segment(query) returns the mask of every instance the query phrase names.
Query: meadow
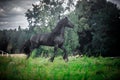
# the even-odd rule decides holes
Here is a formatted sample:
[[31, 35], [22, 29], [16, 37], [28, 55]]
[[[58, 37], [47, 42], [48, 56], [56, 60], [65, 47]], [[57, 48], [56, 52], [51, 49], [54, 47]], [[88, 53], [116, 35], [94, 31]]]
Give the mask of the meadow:
[[120, 78], [120, 58], [114, 58], [108, 57], [104, 58], [100, 56], [101, 57], [89, 57], [85, 56], [81, 57], [76, 57], [70, 56], [69, 58], [69, 62], [65, 62], [62, 58], [63, 57], [59, 56], [57, 57], [56, 57], [53, 63], [49, 61], [49, 58], [40, 57], [36, 58], [30, 58], [27, 60], [26, 61], [25, 57], [0, 57], [0, 80], [119, 80]]

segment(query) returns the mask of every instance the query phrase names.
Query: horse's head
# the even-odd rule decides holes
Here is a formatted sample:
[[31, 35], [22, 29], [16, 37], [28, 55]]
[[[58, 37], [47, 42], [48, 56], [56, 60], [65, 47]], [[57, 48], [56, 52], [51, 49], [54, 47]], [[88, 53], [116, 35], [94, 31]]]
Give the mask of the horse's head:
[[66, 25], [64, 26], [71, 28], [75, 27], [74, 26], [71, 22], [72, 21], [68, 21], [70, 20], [66, 17], [64, 18], [65, 22]]

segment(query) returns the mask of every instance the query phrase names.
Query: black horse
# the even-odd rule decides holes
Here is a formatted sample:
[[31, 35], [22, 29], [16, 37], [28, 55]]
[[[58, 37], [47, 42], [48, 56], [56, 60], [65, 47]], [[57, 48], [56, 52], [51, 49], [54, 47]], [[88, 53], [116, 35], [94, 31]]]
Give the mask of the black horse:
[[55, 29], [52, 30], [52, 32], [44, 34], [37, 34], [31, 37], [30, 40], [29, 39], [27, 43], [31, 42], [30, 43], [29, 46], [30, 44], [30, 50], [29, 48], [30, 52], [30, 53], [29, 53], [27, 58], [29, 58], [30, 54], [32, 50], [39, 47], [41, 45], [49, 46], [53, 46], [54, 48], [54, 54], [50, 59], [51, 62], [53, 62], [54, 58], [57, 53], [57, 49], [59, 48], [63, 50], [64, 52], [63, 59], [66, 61], [68, 61], [68, 58], [66, 50], [63, 46], [64, 40], [65, 40], [64, 37], [65, 27], [73, 28], [74, 26], [68, 19], [66, 16], [65, 18], [61, 19], [57, 24], [55, 28]]

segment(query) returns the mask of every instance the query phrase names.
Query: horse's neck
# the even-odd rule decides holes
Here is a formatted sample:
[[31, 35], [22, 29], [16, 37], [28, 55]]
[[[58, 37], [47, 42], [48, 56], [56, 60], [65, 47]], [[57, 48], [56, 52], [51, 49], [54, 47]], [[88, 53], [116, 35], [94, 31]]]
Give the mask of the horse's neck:
[[64, 25], [60, 25], [58, 24], [52, 32], [54, 34], [58, 36], [59, 35], [64, 36], [64, 29], [65, 29]]
[[65, 27], [62, 27], [60, 33], [60, 35], [64, 37]]

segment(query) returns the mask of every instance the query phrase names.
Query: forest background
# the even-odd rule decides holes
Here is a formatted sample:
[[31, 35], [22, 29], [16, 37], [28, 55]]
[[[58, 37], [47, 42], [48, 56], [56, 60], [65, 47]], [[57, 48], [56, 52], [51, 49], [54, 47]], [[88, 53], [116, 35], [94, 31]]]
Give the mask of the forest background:
[[[120, 11], [116, 5], [112, 3], [105, 0], [78, 0], [75, 4], [74, 0], [68, 0], [64, 6], [65, 2], [66, 1], [58, 0], [40, 0], [40, 3], [38, 4], [32, 4], [32, 9], [28, 9], [25, 14], [26, 17], [29, 24], [29, 28], [25, 29], [21, 29], [21, 26], [18, 27], [18, 29], [2, 30], [0, 30], [0, 50], [2, 50], [9, 53], [19, 53], [21, 47], [24, 43], [26, 41], [33, 35], [39, 33], [44, 33], [51, 32], [52, 28], [53, 30], [59, 20], [64, 17], [67, 16], [71, 22], [75, 25], [74, 29], [67, 29], [66, 27], [65, 38], [65, 43], [64, 45], [68, 52], [68, 54], [78, 53], [79, 54], [85, 54], [89, 56], [96, 56], [100, 55], [105, 56], [120, 56], [118, 46], [120, 46], [119, 41], [119, 37], [120, 17]], [[53, 54], [53, 49], [52, 47], [44, 46], [37, 49], [36, 48], [35, 55], [40, 55], [46, 53]], [[60, 49], [58, 53], [61, 54], [61, 53]]]

